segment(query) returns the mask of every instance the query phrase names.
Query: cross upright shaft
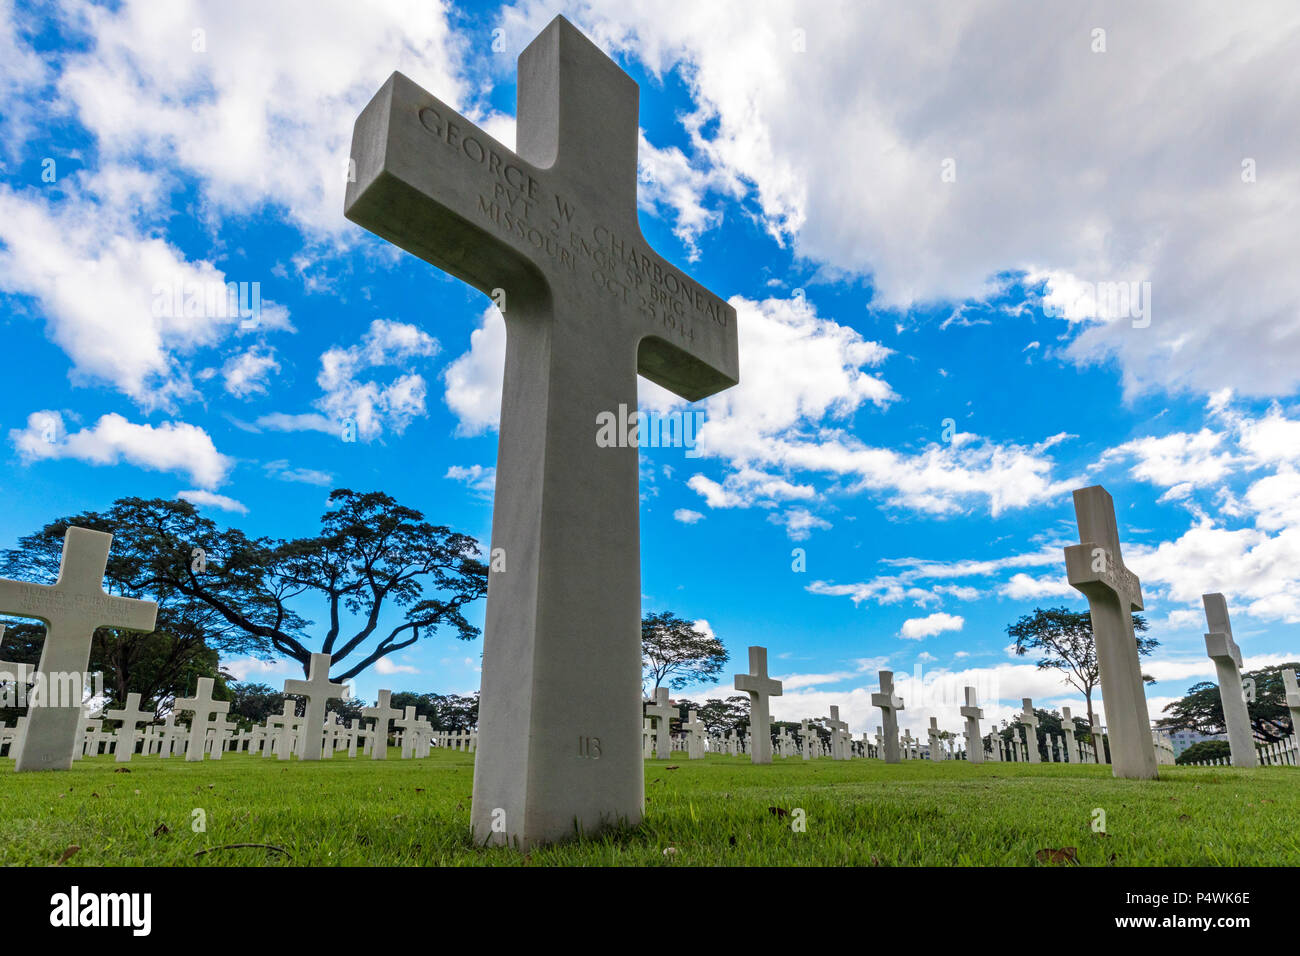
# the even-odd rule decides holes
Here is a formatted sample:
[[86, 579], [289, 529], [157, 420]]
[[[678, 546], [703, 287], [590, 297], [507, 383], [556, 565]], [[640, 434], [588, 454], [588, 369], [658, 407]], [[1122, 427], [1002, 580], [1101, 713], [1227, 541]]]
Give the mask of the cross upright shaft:
[[476, 763], [472, 824], [478, 837], [525, 847], [615, 822], [638, 822], [643, 812], [643, 772], [636, 701], [641, 690], [638, 448], [601, 448], [595, 440], [598, 416], [636, 407], [638, 373], [693, 401], [735, 384], [739, 377], [734, 310], [650, 250], [640, 233], [636, 210], [637, 84], [564, 19], [557, 17], [519, 57], [517, 154], [476, 129], [469, 121], [398, 73], [392, 76], [358, 118], [352, 142], [357, 181], [348, 184], [345, 213], [350, 219], [481, 289], [505, 291], [506, 349], [491, 550], [506, 561], [490, 575], [484, 642], [480, 746]]

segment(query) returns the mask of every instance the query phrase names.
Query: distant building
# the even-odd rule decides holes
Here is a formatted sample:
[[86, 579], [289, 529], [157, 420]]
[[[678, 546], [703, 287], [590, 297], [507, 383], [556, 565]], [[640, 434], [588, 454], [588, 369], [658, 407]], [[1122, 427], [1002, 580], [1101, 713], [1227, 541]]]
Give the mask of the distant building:
[[1211, 740], [1226, 740], [1226, 734], [1207, 735], [1191, 730], [1182, 729], [1177, 731], [1167, 732], [1173, 746], [1175, 757], [1179, 756], [1183, 752], [1196, 743]]

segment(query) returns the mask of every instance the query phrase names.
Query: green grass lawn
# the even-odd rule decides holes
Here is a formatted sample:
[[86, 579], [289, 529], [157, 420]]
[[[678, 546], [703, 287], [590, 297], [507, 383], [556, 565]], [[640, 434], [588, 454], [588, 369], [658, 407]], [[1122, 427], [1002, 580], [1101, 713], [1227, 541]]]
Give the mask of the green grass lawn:
[[[110, 756], [86, 759], [66, 773], [13, 774], [11, 760], [0, 760], [0, 864], [49, 865], [79, 846], [64, 865], [899, 865], [1038, 865], [1039, 851], [1074, 847], [1079, 865], [1300, 865], [1300, 768], [1162, 768], [1159, 782], [1116, 781], [1107, 767], [909, 762], [889, 767], [879, 761], [781, 760], [759, 768], [738, 757], [646, 762], [646, 820], [636, 828], [522, 854], [473, 846], [468, 832], [473, 756], [436, 750], [428, 759], [384, 762], [340, 757], [318, 763], [281, 762], [241, 754], [199, 764], [137, 756], [122, 774]], [[201, 850], [236, 843], [270, 844], [283, 850], [240, 848]], [[1105, 812], [1105, 835], [1092, 832], [1096, 808]], [[194, 832], [195, 809], [206, 818], [206, 832]], [[805, 832], [795, 832], [796, 808], [804, 810]]]

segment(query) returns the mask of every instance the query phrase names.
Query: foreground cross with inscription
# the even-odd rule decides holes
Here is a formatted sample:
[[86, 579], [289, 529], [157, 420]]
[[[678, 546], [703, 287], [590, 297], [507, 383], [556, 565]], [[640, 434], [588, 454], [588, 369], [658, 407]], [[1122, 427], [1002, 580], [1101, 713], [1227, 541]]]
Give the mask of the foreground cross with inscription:
[[46, 634], [36, 674], [44, 676], [43, 689], [30, 702], [26, 732], [16, 757], [15, 771], [70, 769], [81, 723], [82, 690], [89, 684], [86, 674], [94, 631], [102, 626], [149, 633], [155, 627], [156, 603], [106, 594], [102, 587], [112, 536], [106, 533], [71, 526], [66, 530], [58, 578], [53, 586], [0, 580], [0, 612], [41, 620], [46, 624]]
[[394, 73], [362, 112], [353, 131], [354, 181], [347, 186], [345, 216], [504, 303], [507, 337], [492, 536], [492, 562], [485, 627], [480, 735], [471, 821], [478, 839], [528, 846], [617, 822], [638, 823], [643, 813], [643, 772], [636, 707], [641, 675], [637, 447], [598, 447], [597, 419], [637, 408], [637, 373], [694, 402], [738, 382], [735, 311], [654, 253], [641, 236], [637, 214], [638, 89], [634, 81], [562, 17], [555, 19], [519, 56], [515, 153], [399, 73]]
[[1088, 598], [1106, 720], [1109, 729], [1113, 775], [1122, 778], [1156, 779], [1158, 771], [1131, 611], [1144, 609], [1139, 578], [1123, 565], [1112, 497], [1099, 485], [1073, 491], [1080, 544], [1065, 548], [1068, 582]]
[[1239, 767], [1258, 767], [1258, 760], [1252, 727], [1243, 688], [1241, 672], [1242, 660], [1239, 648], [1233, 637], [1225, 596], [1219, 593], [1203, 595], [1203, 604], [1209, 632], [1205, 634], [1207, 655], [1214, 661], [1229, 744], [1232, 765]]

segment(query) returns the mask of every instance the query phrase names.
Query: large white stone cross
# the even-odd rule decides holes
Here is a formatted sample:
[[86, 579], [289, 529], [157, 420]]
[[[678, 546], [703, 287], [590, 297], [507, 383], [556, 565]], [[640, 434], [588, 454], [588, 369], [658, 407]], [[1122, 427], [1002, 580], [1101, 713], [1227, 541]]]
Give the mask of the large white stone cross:
[[324, 653], [312, 653], [310, 660], [307, 681], [291, 679], [285, 681], [283, 691], [287, 695], [302, 696], [306, 701], [303, 729], [299, 736], [297, 752], [301, 760], [321, 760], [323, 733], [327, 703], [328, 699], [348, 699], [350, 691], [345, 684], [330, 682], [328, 676], [332, 656]]
[[46, 634], [37, 672], [45, 677], [46, 693], [30, 701], [26, 733], [16, 756], [16, 771], [69, 769], [77, 746], [82, 700], [55, 699], [57, 687], [72, 686], [79, 689], [88, 685], [86, 674], [94, 631], [102, 626], [131, 631], [151, 632], [156, 624], [156, 603], [109, 595], [101, 588], [113, 535], [77, 527], [69, 527], [65, 534], [59, 575], [54, 585], [41, 585], [0, 579], [0, 612], [40, 620], [46, 624]]
[[402, 715], [402, 711], [391, 706], [391, 690], [379, 689], [376, 707], [363, 708], [361, 712], [363, 717], [374, 719], [374, 726], [371, 751], [371, 759], [380, 760], [386, 759], [389, 722]]
[[872, 694], [872, 706], [881, 708], [884, 735], [882, 755], [886, 763], [900, 763], [900, 754], [897, 718], [897, 712], [905, 709], [903, 699], [894, 695], [893, 672], [881, 670], [879, 674], [880, 692]]
[[[506, 564], [490, 575], [484, 638], [479, 756], [476, 763], [472, 823], [479, 840], [530, 845], [620, 822], [638, 823], [645, 807], [634, 700], [641, 682], [638, 451], [634, 442], [597, 442], [597, 423], [637, 407], [637, 373], [691, 401], [735, 385], [739, 378], [735, 310], [656, 254], [641, 236], [637, 212], [638, 90], [636, 83], [567, 21], [558, 17], [519, 55], [515, 152], [511, 151], [400, 73], [393, 74], [359, 116], [352, 136], [355, 180], [347, 185], [346, 217], [503, 302], [507, 336], [491, 548]], [[491, 826], [504, 810], [504, 830]]]
[[984, 758], [984, 750], [979, 721], [984, 717], [983, 712], [977, 703], [976, 687], [971, 686], [964, 686], [964, 697], [965, 703], [959, 710], [960, 715], [965, 718], [965, 733], [967, 756], [968, 763], [982, 763]]
[[734, 675], [734, 689], [748, 694], [750, 700], [751, 760], [752, 764], [770, 764], [772, 760], [772, 750], [770, 732], [771, 727], [769, 697], [782, 696], [782, 683], [769, 677], [767, 673], [767, 648], [759, 646], [750, 646], [748, 650], [749, 656], [749, 673]]
[[1026, 742], [1026, 751], [1028, 763], [1041, 763], [1038, 744], [1037, 729], [1039, 725], [1039, 721], [1035, 714], [1031, 698], [1022, 698], [1022, 714], [1017, 717], [1017, 722], [1023, 726]]
[[672, 746], [671, 735], [671, 718], [678, 712], [670, 704], [668, 687], [658, 687], [656, 691], [654, 702], [645, 708], [645, 714], [655, 719], [655, 754], [657, 759], [671, 759]]
[[1244, 696], [1241, 672], [1242, 660], [1239, 648], [1234, 641], [1225, 597], [1219, 593], [1203, 595], [1203, 603], [1209, 632], [1205, 634], [1207, 655], [1214, 661], [1230, 747], [1232, 766], [1255, 767], [1259, 764], [1247, 704]]
[[1073, 491], [1080, 544], [1065, 548], [1068, 582], [1088, 598], [1096, 649], [1106, 722], [1109, 726], [1113, 775], [1121, 778], [1156, 779], [1158, 771], [1131, 611], [1143, 609], [1140, 581], [1123, 563], [1112, 497], [1099, 485]]
[[178, 711], [191, 711], [194, 715], [190, 723], [186, 755], [187, 762], [204, 760], [208, 731], [212, 726], [211, 720], [214, 716], [228, 713], [230, 705], [229, 701], [214, 701], [211, 696], [215, 679], [199, 677], [194, 698], [177, 698], [173, 707]]
[[140, 710], [141, 695], [137, 693], [129, 693], [123, 710], [105, 710], [105, 718], [122, 722], [116, 733], [115, 762], [129, 762], [134, 753], [136, 728], [139, 723], [152, 721], [155, 716], [153, 710], [145, 711]]

